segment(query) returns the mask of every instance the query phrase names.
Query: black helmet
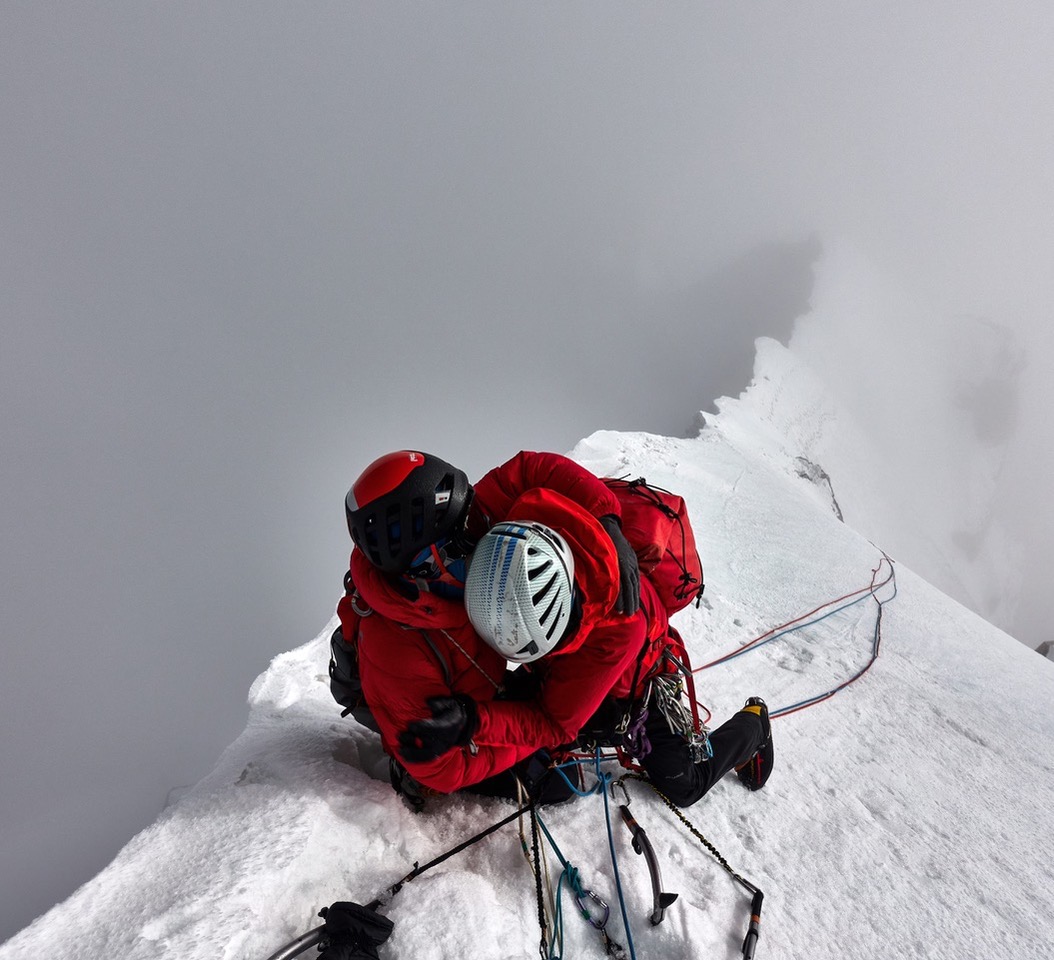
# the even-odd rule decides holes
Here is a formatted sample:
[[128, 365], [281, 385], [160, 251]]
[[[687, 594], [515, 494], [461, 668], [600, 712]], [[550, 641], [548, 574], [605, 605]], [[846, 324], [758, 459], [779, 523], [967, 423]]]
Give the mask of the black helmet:
[[456, 537], [462, 532], [467, 515], [472, 490], [465, 473], [439, 458], [422, 452], [402, 450], [381, 457], [369, 465], [355, 482], [346, 496], [346, 512], [349, 531], [355, 544], [375, 566], [388, 573], [405, 573], [419, 552], [445, 537]]

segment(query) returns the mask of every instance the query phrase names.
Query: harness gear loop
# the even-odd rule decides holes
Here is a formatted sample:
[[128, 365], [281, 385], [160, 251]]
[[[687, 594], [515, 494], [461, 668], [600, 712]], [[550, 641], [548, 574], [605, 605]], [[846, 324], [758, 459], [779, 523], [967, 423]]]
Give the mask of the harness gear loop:
[[696, 719], [683, 701], [684, 687], [683, 676], [666, 674], [656, 677], [653, 683], [653, 699], [656, 706], [663, 715], [673, 732], [681, 735], [687, 741], [693, 762], [697, 763], [710, 759], [713, 753], [709, 738], [709, 728], [704, 725], [696, 726]]

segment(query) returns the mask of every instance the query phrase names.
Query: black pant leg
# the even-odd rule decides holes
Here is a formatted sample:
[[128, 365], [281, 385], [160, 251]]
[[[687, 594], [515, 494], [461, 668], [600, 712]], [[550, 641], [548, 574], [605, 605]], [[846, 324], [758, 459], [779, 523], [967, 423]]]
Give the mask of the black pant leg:
[[671, 731], [665, 718], [659, 711], [652, 709], [645, 726], [652, 750], [642, 761], [642, 765], [655, 786], [678, 806], [686, 807], [696, 802], [727, 772], [750, 758], [756, 752], [762, 741], [763, 729], [760, 717], [750, 713], [739, 712], [710, 734], [713, 757], [698, 763], [693, 762], [688, 744], [682, 736]]

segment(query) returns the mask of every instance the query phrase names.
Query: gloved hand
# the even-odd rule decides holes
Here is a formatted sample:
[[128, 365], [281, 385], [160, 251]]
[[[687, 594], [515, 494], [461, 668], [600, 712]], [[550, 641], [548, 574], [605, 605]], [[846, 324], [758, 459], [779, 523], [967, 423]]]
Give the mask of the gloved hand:
[[454, 747], [468, 745], [479, 726], [478, 712], [474, 701], [466, 696], [429, 698], [427, 702], [432, 714], [432, 718], [411, 722], [399, 736], [399, 752], [407, 763], [420, 763], [435, 759]]
[[319, 960], [378, 960], [377, 948], [387, 940], [393, 929], [393, 921], [355, 902], [335, 902], [319, 914], [325, 919], [325, 932], [320, 948]]
[[613, 542], [618, 556], [620, 587], [615, 609], [626, 615], [631, 615], [637, 612], [640, 602], [640, 576], [638, 560], [635, 552], [623, 534], [619, 520], [615, 515], [609, 514], [598, 519]]

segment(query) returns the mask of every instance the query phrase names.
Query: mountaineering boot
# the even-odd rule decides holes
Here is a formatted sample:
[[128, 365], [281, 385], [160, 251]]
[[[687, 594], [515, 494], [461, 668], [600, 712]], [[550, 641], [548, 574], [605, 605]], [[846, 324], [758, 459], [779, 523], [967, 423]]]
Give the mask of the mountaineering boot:
[[744, 763], [736, 767], [736, 773], [741, 782], [754, 792], [764, 786], [772, 770], [774, 758], [770, 723], [767, 705], [760, 697], [750, 697], [741, 712], [752, 713], [761, 718], [763, 731], [762, 740], [755, 754]]

